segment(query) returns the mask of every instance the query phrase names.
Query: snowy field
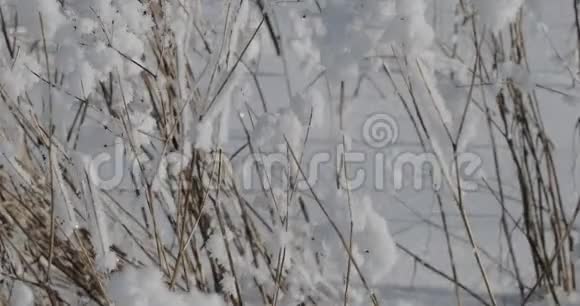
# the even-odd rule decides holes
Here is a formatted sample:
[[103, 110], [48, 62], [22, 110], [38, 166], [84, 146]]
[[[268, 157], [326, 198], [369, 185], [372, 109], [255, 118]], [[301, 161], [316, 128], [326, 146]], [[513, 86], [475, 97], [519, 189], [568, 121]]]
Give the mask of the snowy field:
[[580, 149], [580, 20], [572, 0], [308, 0], [302, 1], [238, 0], [0, 0], [0, 305], [21, 306], [41, 305], [192, 306], [259, 305], [293, 306], [320, 305], [466, 306], [485, 305], [579, 305], [580, 251], [578, 168]]

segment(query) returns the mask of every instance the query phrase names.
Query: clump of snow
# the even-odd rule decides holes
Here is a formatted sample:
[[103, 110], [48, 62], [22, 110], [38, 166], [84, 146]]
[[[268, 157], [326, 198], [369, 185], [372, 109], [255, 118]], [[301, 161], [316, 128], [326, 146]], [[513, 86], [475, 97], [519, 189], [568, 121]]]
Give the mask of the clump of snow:
[[[29, 69], [33, 71], [41, 71], [40, 65], [33, 56], [25, 54], [19, 57], [13, 66], [11, 62], [0, 62], [0, 67], [4, 68], [0, 70], [0, 82], [2, 82], [4, 88], [10, 98], [14, 99], [32, 87], [37, 80], [35, 76], [29, 72]], [[24, 65], [24, 64], [28, 65], [28, 69]]]
[[145, 34], [153, 25], [150, 15], [144, 13], [146, 8], [145, 3], [137, 0], [119, 0], [121, 1], [116, 1], [118, 4], [120, 12], [130, 29], [132, 31], [137, 34]]
[[296, 95], [292, 100], [290, 106], [293, 111], [302, 124], [306, 126], [311, 123], [313, 127], [322, 127], [324, 123], [324, 115], [326, 110], [324, 98], [321, 93], [317, 90], [310, 90], [307, 94], [301, 95]]
[[381, 284], [385, 282], [389, 273], [397, 260], [397, 253], [395, 244], [388, 227], [388, 223], [374, 208], [371, 200], [367, 195], [357, 202], [353, 208], [354, 241], [358, 249], [362, 252], [361, 257], [365, 259], [361, 266], [364, 274], [373, 285]]
[[523, 91], [527, 92], [531, 92], [535, 89], [536, 83], [533, 76], [529, 73], [525, 67], [512, 62], [504, 62], [499, 65], [498, 70], [501, 80], [504, 81], [510, 80], [520, 87]]
[[258, 118], [254, 128], [251, 133], [250, 137], [252, 141], [257, 147], [261, 147], [271, 140], [275, 135], [276, 131], [276, 127], [278, 120], [278, 115], [269, 113], [264, 113]]
[[8, 306], [34, 306], [34, 296], [33, 292], [30, 287], [22, 282], [18, 281], [15, 282], [13, 287], [11, 293]]
[[514, 21], [517, 16], [517, 14], [524, 2], [524, 0], [488, 0], [482, 1], [476, 0], [471, 2], [475, 11], [479, 17], [482, 23], [486, 25], [492, 32], [496, 33], [506, 27], [509, 23]]
[[295, 19], [296, 33], [301, 39], [292, 41], [291, 45], [304, 61], [307, 67], [311, 67], [313, 62], [318, 62], [326, 69], [328, 77], [334, 80], [343, 80], [355, 77], [360, 73], [360, 65], [364, 58], [372, 53], [373, 49], [384, 31], [386, 23], [393, 14], [393, 6], [391, 1], [381, 0], [362, 1], [336, 0], [327, 2], [319, 13], [307, 10], [291, 15]]
[[411, 57], [422, 52], [430, 47], [434, 38], [434, 33], [432, 27], [427, 22], [424, 15], [425, 15], [426, 6], [424, 0], [397, 0], [397, 17], [401, 24], [401, 29], [404, 33], [401, 42], [406, 51]]
[[[57, 1], [33, 0], [18, 0], [14, 1], [6, 1], [15, 8], [18, 13], [20, 24], [25, 26], [27, 32], [32, 36], [41, 37], [43, 28], [44, 28], [44, 34], [47, 39], [51, 39], [61, 25], [66, 22], [65, 16], [62, 14]], [[40, 21], [42, 17], [43, 23], [42, 27]]]

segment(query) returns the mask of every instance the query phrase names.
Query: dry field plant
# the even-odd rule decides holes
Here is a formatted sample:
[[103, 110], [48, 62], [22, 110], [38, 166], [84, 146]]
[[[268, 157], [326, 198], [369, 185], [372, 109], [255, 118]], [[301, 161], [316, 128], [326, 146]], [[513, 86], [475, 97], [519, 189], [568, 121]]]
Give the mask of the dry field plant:
[[[22, 16], [26, 5], [0, 0], [0, 69], [5, 71], [0, 80], [0, 305], [14, 305], [18, 290], [33, 293], [35, 305], [110, 305], [117, 300], [110, 280], [123, 271], [155, 266], [169, 291], [217, 294], [228, 305], [385, 305], [360, 265], [355, 245], [358, 225], [352, 210], [356, 200], [344, 186], [335, 185], [347, 203], [343, 224], [313, 186], [299, 192], [294, 184], [307, 174], [301, 163], [312, 124], [307, 121], [304, 137], [299, 142], [283, 137], [287, 158], [287, 187], [283, 192], [267, 186], [249, 197], [238, 185], [232, 165], [241, 152], [260, 152], [251, 137], [260, 113], [267, 113], [273, 104], [262, 95], [257, 73], [262, 43], [283, 63], [284, 77], [289, 82], [287, 44], [272, 0], [218, 1], [156, 1], [96, 1], [95, 6], [67, 1], [22, 1], [39, 5]], [[422, 60], [407, 54], [399, 44], [390, 44], [390, 56], [377, 69], [384, 82], [377, 84], [405, 109], [418, 141], [426, 150], [439, 145], [452, 156], [459, 155], [470, 111], [481, 112], [486, 135], [493, 145], [494, 182], [482, 182], [502, 211], [499, 221], [511, 262], [506, 272], [516, 281], [522, 306], [541, 294], [560, 306], [562, 297], [577, 290], [572, 227], [580, 210], [580, 200], [571, 208], [562, 195], [553, 146], [545, 130], [535, 91], [509, 78], [493, 96], [480, 85], [494, 82], [494, 73], [505, 60], [525, 68], [528, 64], [523, 8], [504, 30], [494, 32], [478, 24], [477, 7], [465, 0], [458, 0], [456, 6], [455, 43], [435, 42], [436, 51], [468, 68], [464, 111], [457, 128], [448, 127], [441, 114], [432, 111], [437, 98]], [[445, 233], [451, 270], [447, 273], [397, 241], [400, 256], [407, 256], [453, 285], [456, 305], [468, 298], [482, 305], [500, 305], [483, 261], [495, 261], [472, 232], [459, 173], [445, 173], [446, 185], [465, 231], [465, 241], [471, 248], [486, 289], [484, 293], [469, 287], [458, 277], [453, 234], [447, 226], [448, 198], [436, 193], [440, 209], [440, 229]], [[78, 153], [96, 132], [108, 139], [121, 139], [125, 148], [124, 157], [137, 163], [123, 180], [125, 190], [100, 188], [90, 161], [91, 154]], [[259, 103], [240, 106], [245, 116], [232, 115], [244, 128], [245, 141], [238, 152], [227, 152], [218, 146], [199, 145], [204, 135], [191, 136], [204, 132], [217, 139], [227, 127], [228, 99], [234, 99], [244, 81], [254, 86]], [[512, 169], [517, 178], [520, 215], [508, 208], [502, 180]], [[533, 260], [535, 274], [532, 280], [522, 277], [518, 260], [520, 252], [527, 252]], [[322, 221], [334, 245], [320, 246], [313, 233]], [[331, 268], [319, 249], [328, 247], [345, 260]], [[351, 78], [330, 86], [340, 101]], [[516, 250], [511, 242], [514, 235], [524, 235], [529, 248]], [[439, 125], [445, 137], [434, 137], [429, 124]], [[149, 23], [131, 24], [133, 15], [146, 16]], [[348, 176], [349, 167], [338, 167], [336, 177]], [[163, 160], [172, 153], [188, 157], [181, 160]], [[323, 10], [325, 1], [312, 1], [314, 10]], [[499, 164], [507, 158], [514, 168], [505, 170]], [[578, 67], [570, 67], [570, 78], [576, 80]], [[257, 174], [265, 172], [256, 160]], [[105, 16], [105, 9], [116, 17]]]

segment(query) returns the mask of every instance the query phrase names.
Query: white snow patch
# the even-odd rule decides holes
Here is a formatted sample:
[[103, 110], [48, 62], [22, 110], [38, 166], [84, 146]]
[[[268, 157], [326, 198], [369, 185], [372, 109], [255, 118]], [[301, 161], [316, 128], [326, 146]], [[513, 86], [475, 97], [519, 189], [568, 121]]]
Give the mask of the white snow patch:
[[25, 283], [18, 281], [14, 283], [9, 302], [9, 306], [34, 306], [34, 296], [32, 290]]
[[156, 269], [148, 268], [139, 270], [132, 268], [128, 268], [121, 272], [113, 274], [108, 286], [108, 291], [112, 300], [116, 306], [163, 306], [167, 305], [180, 306], [224, 306], [225, 304], [219, 296], [215, 295], [207, 295], [200, 292], [196, 289], [192, 289], [191, 293], [182, 293], [169, 290], [163, 279], [162, 273]]

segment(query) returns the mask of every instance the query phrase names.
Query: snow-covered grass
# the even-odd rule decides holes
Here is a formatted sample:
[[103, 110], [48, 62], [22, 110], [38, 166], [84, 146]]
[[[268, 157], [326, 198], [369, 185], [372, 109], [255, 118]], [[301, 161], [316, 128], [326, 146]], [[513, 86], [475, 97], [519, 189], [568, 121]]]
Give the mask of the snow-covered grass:
[[[575, 186], [575, 142], [579, 128], [576, 101], [580, 95], [577, 88], [579, 25], [572, 1], [560, 1], [563, 9], [554, 9], [537, 0], [310, 0], [306, 1], [234, 0], [0, 0], [0, 305], [368, 305], [526, 305], [575, 303], [578, 253], [577, 216], [580, 206]], [[407, 178], [414, 187], [424, 178], [436, 185], [400, 190]], [[384, 184], [384, 177], [398, 178], [393, 186]], [[413, 224], [399, 222], [410, 214]], [[426, 250], [417, 250], [426, 239]]]

